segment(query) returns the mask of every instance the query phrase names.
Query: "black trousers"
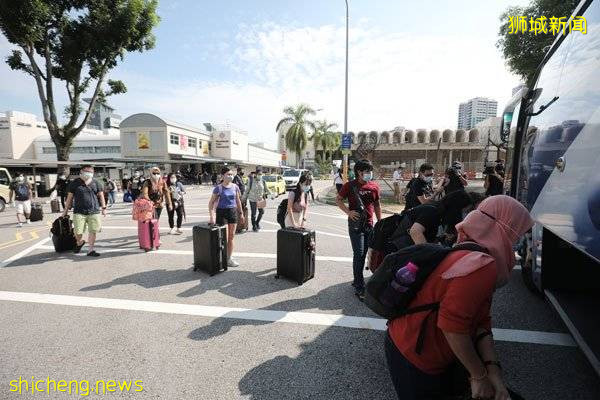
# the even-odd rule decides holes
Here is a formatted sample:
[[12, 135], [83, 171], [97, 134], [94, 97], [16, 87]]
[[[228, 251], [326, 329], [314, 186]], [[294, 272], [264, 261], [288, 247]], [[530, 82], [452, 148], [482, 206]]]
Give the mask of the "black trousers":
[[[252, 228], [258, 227], [264, 213], [264, 209], [260, 208], [260, 210], [257, 206], [257, 202], [254, 202], [250, 201], [251, 213]], [[257, 212], [258, 209], [258, 217], [256, 216]]]
[[177, 228], [181, 228], [183, 216], [183, 208], [184, 207], [180, 206], [176, 208], [171, 210], [167, 210], [168, 214], [168, 219], [170, 228], [173, 229], [175, 224], [174, 219], [175, 214], [177, 214]]
[[156, 220], [159, 220], [160, 218], [160, 216], [162, 212], [163, 208], [162, 207], [160, 208], [155, 208], [155, 216]]

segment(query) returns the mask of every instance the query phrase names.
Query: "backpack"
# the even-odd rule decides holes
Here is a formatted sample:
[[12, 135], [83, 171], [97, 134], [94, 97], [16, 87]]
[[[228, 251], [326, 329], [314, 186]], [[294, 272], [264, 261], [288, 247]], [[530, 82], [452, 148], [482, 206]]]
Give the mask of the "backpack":
[[113, 182], [112, 181], [108, 181], [107, 188], [108, 186], [108, 191], [111, 192], [115, 190], [115, 186]]
[[[431, 315], [439, 309], [439, 303], [434, 303], [419, 305], [409, 308], [408, 306], [423, 286], [426, 280], [450, 252], [461, 250], [477, 251], [487, 253], [486, 249], [476, 243], [466, 242], [451, 248], [444, 247], [438, 244], [428, 243], [410, 246], [388, 255], [366, 284], [366, 291], [365, 304], [374, 312], [387, 319], [391, 319], [415, 313], [429, 311], [428, 315], [423, 322], [417, 341], [417, 355], [421, 352], [425, 335], [426, 322]], [[390, 286], [396, 272], [410, 261], [419, 267], [415, 280], [406, 292], [396, 292], [396, 306], [392, 307], [385, 305], [381, 300], [384, 291]]]
[[288, 203], [288, 199], [283, 199], [279, 205], [277, 209], [277, 221], [283, 230], [284, 228], [285, 230], [285, 218], [287, 213]]
[[20, 201], [25, 201], [29, 199], [29, 189], [27, 184], [25, 183], [20, 183], [16, 185], [15, 190], [15, 200]]
[[408, 203], [409, 199], [412, 200], [411, 196], [414, 196], [413, 189], [412, 191], [412, 186], [417, 179], [420, 179], [418, 178], [414, 178], [414, 177], [407, 183], [406, 187], [406, 191], [404, 195], [405, 203]]
[[76, 245], [76, 239], [74, 233], [71, 219], [68, 216], [64, 217], [61, 216], [54, 221], [51, 228], [52, 238], [53, 244], [56, 252], [61, 252], [70, 251], [74, 249]]

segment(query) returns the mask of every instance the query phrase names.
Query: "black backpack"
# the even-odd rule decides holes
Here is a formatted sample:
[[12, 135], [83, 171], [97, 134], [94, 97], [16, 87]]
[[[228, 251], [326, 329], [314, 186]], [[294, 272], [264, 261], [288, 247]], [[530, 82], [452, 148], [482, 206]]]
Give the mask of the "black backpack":
[[283, 199], [279, 205], [277, 209], [277, 221], [283, 230], [284, 228], [285, 230], [285, 219], [287, 211], [288, 203], [288, 199]]
[[399, 214], [395, 214], [391, 216], [384, 218], [378, 221], [375, 225], [373, 229], [373, 233], [370, 240], [369, 247], [375, 250], [384, 251], [388, 247], [388, 243], [397, 229], [399, 225], [403, 218], [403, 213]]
[[[486, 249], [476, 243], [466, 242], [450, 248], [435, 244], [428, 243], [410, 246], [388, 255], [366, 284], [366, 291], [365, 304], [374, 312], [387, 319], [392, 319], [402, 316], [419, 312], [429, 311], [429, 315], [424, 320], [417, 342], [417, 355], [421, 352], [425, 331], [426, 322], [431, 314], [439, 308], [439, 303], [424, 304], [409, 308], [408, 306], [423, 286], [426, 280], [450, 252], [461, 250], [479, 251], [487, 253]], [[382, 303], [381, 297], [386, 289], [391, 283], [397, 271], [406, 265], [409, 261], [417, 265], [418, 269], [416, 279], [405, 293], [397, 293], [396, 306], [392, 308]]]
[[62, 252], [69, 251], [74, 249], [76, 245], [76, 240], [71, 219], [67, 216], [63, 217], [61, 216], [54, 221], [50, 230], [52, 234], [52, 239], [56, 252]]

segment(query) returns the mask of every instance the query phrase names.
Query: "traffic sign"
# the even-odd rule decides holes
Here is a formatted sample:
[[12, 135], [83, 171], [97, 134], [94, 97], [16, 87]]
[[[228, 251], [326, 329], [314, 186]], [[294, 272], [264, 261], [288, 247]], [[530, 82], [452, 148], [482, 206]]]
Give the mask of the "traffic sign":
[[351, 149], [352, 141], [351, 135], [349, 134], [342, 134], [342, 139], [341, 148], [342, 150], [347, 149]]

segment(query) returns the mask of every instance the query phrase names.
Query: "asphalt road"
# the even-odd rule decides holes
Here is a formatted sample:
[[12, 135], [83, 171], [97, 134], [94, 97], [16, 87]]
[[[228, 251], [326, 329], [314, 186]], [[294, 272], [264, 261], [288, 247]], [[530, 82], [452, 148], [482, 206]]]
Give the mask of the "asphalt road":
[[[48, 380], [87, 380], [94, 389], [96, 380], [141, 380], [142, 392], [110, 393], [113, 397], [161, 399], [391, 399], [395, 397], [383, 355], [384, 323], [352, 295], [351, 251], [344, 216], [333, 206], [315, 204], [311, 207], [308, 224], [317, 231], [317, 277], [301, 286], [283, 279], [275, 279], [276, 228], [275, 213], [279, 200], [269, 202], [261, 232], [238, 235], [235, 249], [240, 266], [212, 277], [192, 271], [191, 226], [207, 219], [208, 188], [189, 190], [184, 235], [169, 236], [166, 214], [161, 217], [161, 251], [146, 254], [137, 247], [136, 224], [131, 220], [130, 206], [118, 203], [104, 220], [104, 230], [99, 236], [98, 251], [103, 255], [95, 260], [83, 255], [57, 254], [49, 247], [47, 223], [55, 217], [47, 212], [45, 221], [16, 229], [12, 208], [0, 216], [0, 399], [23, 398], [73, 398], [67, 393], [31, 393], [31, 378], [43, 380], [38, 387], [46, 391]], [[509, 285], [499, 290], [494, 300], [493, 317], [497, 346], [509, 385], [527, 399], [600, 399], [600, 381], [547, 303], [526, 290], [516, 269]], [[29, 381], [29, 393], [14, 393], [9, 382], [21, 376]]]

